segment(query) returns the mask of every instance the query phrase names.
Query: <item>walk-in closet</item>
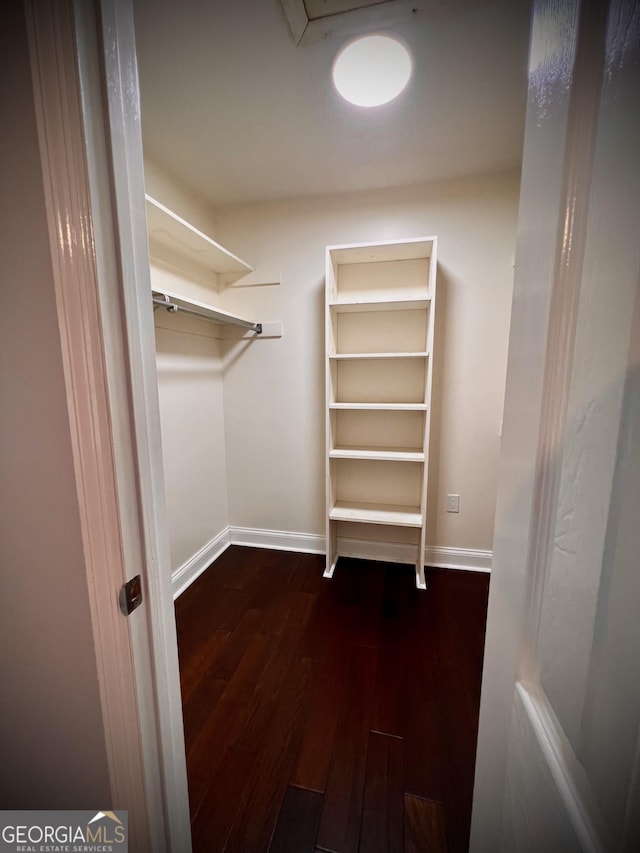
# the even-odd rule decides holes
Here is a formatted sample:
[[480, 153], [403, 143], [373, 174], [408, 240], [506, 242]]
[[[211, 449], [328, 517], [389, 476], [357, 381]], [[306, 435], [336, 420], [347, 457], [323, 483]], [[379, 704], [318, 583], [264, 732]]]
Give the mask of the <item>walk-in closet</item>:
[[1, 196], [0, 261], [5, 298], [0, 316], [0, 670], [0, 835], [6, 848], [118, 848], [145, 853], [454, 853], [640, 850], [640, 572], [640, 110], [640, 0], [5, 0], [0, 31]]
[[[502, 424], [524, 122], [530, 9], [528, 2], [295, 2], [133, 0], [140, 93], [150, 271], [149, 312], [153, 313], [170, 580], [175, 604], [193, 844], [196, 851], [465, 851], [468, 843], [484, 637]], [[391, 102], [367, 107], [346, 101], [331, 79], [345, 48], [361, 36], [382, 37], [409, 51], [408, 84]], [[378, 60], [379, 77], [391, 78], [390, 66]]]

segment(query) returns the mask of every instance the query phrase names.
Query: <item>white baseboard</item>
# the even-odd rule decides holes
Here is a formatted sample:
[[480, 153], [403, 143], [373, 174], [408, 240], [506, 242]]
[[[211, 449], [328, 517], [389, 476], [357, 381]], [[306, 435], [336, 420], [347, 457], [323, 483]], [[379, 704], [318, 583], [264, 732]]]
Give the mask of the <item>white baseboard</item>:
[[337, 544], [337, 553], [341, 556], [389, 562], [406, 563], [415, 563], [416, 557], [416, 547], [408, 544], [351, 538], [347, 537], [338, 537]]
[[[416, 550], [414, 546], [401, 543], [385, 542], [338, 537], [338, 553], [343, 556], [402, 563], [414, 563]], [[491, 572], [492, 551], [427, 546], [425, 550], [424, 561], [425, 566], [458, 570], [463, 570], [485, 572]]]
[[229, 527], [229, 533], [230, 543], [240, 545], [279, 550], [283, 550], [319, 554], [324, 554], [326, 549], [325, 544], [325, 536], [312, 534], [297, 533], [240, 527]]
[[[270, 549], [319, 554], [325, 554], [325, 537], [321, 535], [229, 526], [172, 574], [173, 596], [174, 600], [216, 559], [231, 545], [249, 546]], [[403, 563], [414, 563], [415, 546], [404, 544], [346, 538], [338, 538], [338, 552], [343, 556]], [[491, 572], [492, 551], [436, 547], [428, 546], [425, 550], [425, 565], [440, 568], [485, 572]]]
[[440, 568], [491, 573], [493, 551], [483, 550], [440, 547], [434, 546], [426, 546], [425, 551], [425, 565]]
[[[239, 527], [229, 527], [229, 536], [231, 544], [321, 554], [326, 553], [326, 541], [323, 535], [296, 533]], [[491, 571], [492, 551], [437, 547], [428, 546], [425, 550], [425, 565], [441, 568], [487, 572]], [[338, 551], [340, 555], [395, 562], [414, 562], [415, 547], [405, 544], [343, 538], [338, 538]]]
[[174, 601], [206, 570], [208, 566], [222, 554], [231, 545], [228, 526], [182, 565], [172, 573], [173, 597]]

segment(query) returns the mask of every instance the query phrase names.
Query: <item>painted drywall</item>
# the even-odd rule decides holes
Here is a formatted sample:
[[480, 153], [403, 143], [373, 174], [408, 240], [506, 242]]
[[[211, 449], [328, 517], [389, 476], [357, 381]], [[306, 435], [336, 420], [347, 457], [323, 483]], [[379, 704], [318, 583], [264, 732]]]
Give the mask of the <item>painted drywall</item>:
[[221, 362], [219, 342], [201, 332], [183, 332], [156, 326], [156, 348], [163, 456], [168, 524], [169, 528], [172, 571], [179, 569], [228, 526], [225, 443]]
[[[222, 366], [218, 326], [190, 317], [171, 315], [159, 307], [155, 312], [156, 352], [165, 489], [172, 573], [184, 567], [229, 525], [227, 498], [226, 448], [223, 408]], [[197, 199], [182, 190], [150, 161], [145, 161], [145, 179], [147, 192], [210, 236], [214, 236], [215, 222], [212, 212]], [[179, 269], [169, 269], [151, 261], [151, 285], [214, 305], [218, 302], [214, 275], [191, 264]]]
[[0, 49], [0, 114], [13, 117], [0, 134], [0, 163], [3, 192], [0, 210], [0, 251], [4, 305], [0, 321], [0, 399], [0, 499], [2, 527], [0, 534], [0, 677], [2, 682], [0, 802], [3, 808], [89, 809], [109, 803], [109, 782], [78, 508], [56, 307], [22, 3], [12, 0], [3, 7]]
[[[434, 235], [438, 236], [438, 292], [428, 535], [430, 546], [491, 550], [511, 299], [519, 175], [510, 173], [424, 186], [219, 209], [216, 239], [258, 268], [282, 269], [281, 286], [231, 287], [220, 295], [221, 305], [261, 321], [282, 320], [283, 339], [224, 342], [224, 403], [230, 522], [236, 526], [324, 535], [325, 492], [324, 457], [324, 273], [325, 245]], [[445, 513], [446, 493], [460, 494], [460, 514]]]

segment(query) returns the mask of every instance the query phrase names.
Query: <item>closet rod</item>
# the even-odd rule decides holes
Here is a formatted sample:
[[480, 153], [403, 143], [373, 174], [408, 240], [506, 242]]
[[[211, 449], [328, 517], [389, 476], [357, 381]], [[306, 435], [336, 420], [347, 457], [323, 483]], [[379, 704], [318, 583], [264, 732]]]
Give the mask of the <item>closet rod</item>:
[[175, 303], [168, 296], [159, 296], [153, 295], [153, 302], [154, 306], [165, 308], [168, 311], [173, 313], [178, 312], [184, 312], [213, 322], [230, 325], [238, 326], [253, 331], [257, 334], [262, 334], [262, 323], [256, 323], [219, 312], [212, 309], [207, 313]]

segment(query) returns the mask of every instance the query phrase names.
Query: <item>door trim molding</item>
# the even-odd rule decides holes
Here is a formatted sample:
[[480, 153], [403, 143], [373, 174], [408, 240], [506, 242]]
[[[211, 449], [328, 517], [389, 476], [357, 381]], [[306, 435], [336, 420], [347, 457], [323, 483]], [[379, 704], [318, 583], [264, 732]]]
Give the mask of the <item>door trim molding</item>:
[[145, 207], [145, 192], [140, 107], [132, 0], [98, 0], [96, 6], [101, 40], [105, 133], [110, 147], [106, 156], [111, 184], [112, 224], [117, 250], [117, 273], [129, 395], [127, 410], [119, 413], [129, 421], [136, 478], [135, 493], [125, 497], [129, 504], [136, 498], [136, 511], [140, 526], [142, 574], [147, 606], [146, 636], [134, 636], [133, 651], [136, 667], [141, 669], [137, 685], [148, 716], [153, 718], [158, 759], [157, 778], [147, 771], [147, 785], [162, 799], [161, 825], [153, 827], [155, 850], [188, 851], [192, 848], [175, 617], [172, 592], [169, 539], [166, 515], [150, 272]]
[[587, 232], [589, 203], [599, 112], [599, 98], [592, 93], [599, 92], [604, 62], [604, 38], [607, 8], [605, 3], [582, 3], [567, 120], [565, 147], [565, 170], [561, 192], [561, 215], [558, 222], [557, 245], [544, 367], [543, 394], [536, 465], [537, 475], [533, 500], [531, 544], [527, 562], [529, 579], [528, 602], [528, 621], [522, 638], [521, 667], [528, 681], [538, 677], [534, 650], [538, 646], [546, 578], [551, 564], [554, 541], [554, 523], [557, 511], [569, 398]]
[[61, 345], [84, 556], [108, 766], [112, 808], [129, 810], [129, 837], [133, 849], [148, 849], [147, 815], [141, 743], [129, 622], [118, 609], [117, 594], [125, 576], [107, 380], [105, 368], [89, 183], [85, 157], [84, 132], [77, 62], [72, 0], [27, 0], [25, 6], [34, 94], [57, 311]]
[[516, 691], [535, 734], [543, 755], [573, 828], [581, 843], [581, 849], [587, 853], [600, 853], [613, 847], [593, 791], [583, 767], [576, 756], [546, 696], [541, 688], [530, 689], [522, 682], [516, 682]]

